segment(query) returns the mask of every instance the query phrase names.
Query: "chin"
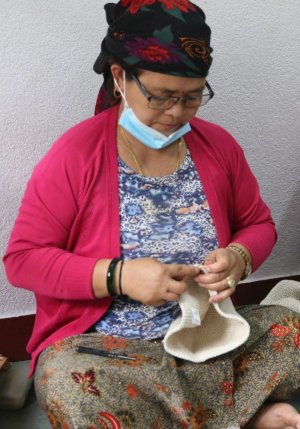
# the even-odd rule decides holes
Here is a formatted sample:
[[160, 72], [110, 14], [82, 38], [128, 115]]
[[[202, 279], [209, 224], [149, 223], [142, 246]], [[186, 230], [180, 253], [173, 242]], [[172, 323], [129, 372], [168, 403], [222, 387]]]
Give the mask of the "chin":
[[156, 130], [168, 137], [169, 136], [178, 130], [179, 127], [177, 125], [176, 127], [172, 126], [163, 126], [159, 128], [156, 128]]

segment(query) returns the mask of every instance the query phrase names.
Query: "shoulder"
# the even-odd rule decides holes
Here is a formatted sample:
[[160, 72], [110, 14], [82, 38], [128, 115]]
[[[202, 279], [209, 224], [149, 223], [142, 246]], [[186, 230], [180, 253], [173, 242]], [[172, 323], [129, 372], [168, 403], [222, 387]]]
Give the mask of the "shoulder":
[[220, 126], [202, 119], [194, 118], [191, 122], [191, 132], [186, 135], [185, 139], [198, 169], [203, 168], [203, 162], [212, 172], [216, 167], [219, 171], [223, 171], [226, 176], [230, 178], [236, 177], [237, 171], [245, 171], [249, 167], [243, 150], [232, 135], [227, 130]]
[[79, 172], [83, 169], [88, 169], [90, 164], [94, 162], [96, 158], [102, 154], [105, 147], [114, 146], [110, 142], [114, 140], [116, 129], [115, 124], [117, 119], [118, 109], [114, 107], [103, 112], [103, 113], [87, 119], [77, 124], [68, 130], [54, 143], [38, 165], [39, 169], [48, 170], [54, 169], [61, 165], [67, 165], [72, 168], [78, 168]]
[[224, 148], [224, 144], [232, 146], [239, 146], [235, 139], [226, 129], [221, 126], [211, 122], [195, 117], [191, 122], [192, 133], [201, 140], [204, 140], [212, 145], [223, 146]]
[[102, 112], [102, 113], [87, 119], [82, 122], [77, 124], [64, 133], [54, 144], [51, 149], [54, 151], [66, 150], [68, 152], [72, 150], [83, 156], [89, 156], [93, 153], [99, 151], [106, 141], [114, 138], [116, 129], [115, 125], [117, 118], [118, 109], [114, 108]]
[[220, 161], [220, 162], [237, 160], [245, 155], [241, 147], [233, 136], [227, 130], [220, 126], [211, 122], [198, 118], [193, 118], [191, 122], [191, 132], [189, 133], [188, 142], [191, 150], [195, 153], [201, 154], [205, 153], [209, 156], [212, 156]]

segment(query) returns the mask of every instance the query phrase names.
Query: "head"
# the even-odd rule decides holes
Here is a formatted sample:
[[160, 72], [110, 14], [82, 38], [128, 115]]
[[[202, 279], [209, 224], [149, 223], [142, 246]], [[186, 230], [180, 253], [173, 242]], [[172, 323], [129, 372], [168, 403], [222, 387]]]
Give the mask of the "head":
[[207, 101], [211, 95], [207, 87], [206, 78], [196, 77], [192, 78], [188, 77], [174, 76], [141, 69], [126, 71], [116, 63], [111, 66], [111, 72], [114, 78], [115, 88], [122, 96], [121, 104], [127, 103], [128, 107], [132, 108], [138, 118], [146, 125], [160, 132], [165, 135], [170, 135], [189, 121], [195, 114], [203, 102]]
[[187, 0], [120, 0], [117, 4], [109, 3], [105, 5], [106, 16], [109, 27], [101, 46], [101, 52], [94, 65], [95, 72], [104, 75], [104, 84], [109, 106], [121, 101], [114, 95], [114, 86], [111, 65], [116, 64], [126, 71], [126, 79], [130, 82], [133, 75], [138, 77], [143, 73], [147, 71], [168, 76], [206, 79], [212, 61], [211, 54], [210, 38], [211, 32], [205, 21], [205, 14], [199, 7]]

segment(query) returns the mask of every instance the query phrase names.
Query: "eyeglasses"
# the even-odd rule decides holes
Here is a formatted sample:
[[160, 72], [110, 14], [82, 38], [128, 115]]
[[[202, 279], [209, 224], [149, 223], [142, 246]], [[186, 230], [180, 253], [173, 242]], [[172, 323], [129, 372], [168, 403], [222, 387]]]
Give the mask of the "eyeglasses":
[[135, 75], [131, 73], [131, 76], [135, 82], [142, 93], [148, 101], [148, 107], [152, 109], [159, 110], [167, 110], [171, 108], [176, 105], [180, 100], [185, 108], [197, 108], [206, 104], [214, 96], [214, 92], [208, 83], [206, 82], [204, 91], [198, 95], [193, 95], [180, 97], [174, 96], [156, 96], [149, 93], [144, 86], [140, 81]]

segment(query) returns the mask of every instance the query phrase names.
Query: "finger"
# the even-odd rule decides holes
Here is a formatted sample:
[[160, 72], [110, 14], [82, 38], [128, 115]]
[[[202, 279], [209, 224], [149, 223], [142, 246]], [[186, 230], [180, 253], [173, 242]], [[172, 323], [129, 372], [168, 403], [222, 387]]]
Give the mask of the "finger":
[[205, 257], [204, 262], [205, 265], [209, 265], [214, 263], [216, 262], [216, 258], [215, 253], [211, 254], [210, 254]]
[[182, 280], [186, 275], [186, 266], [181, 264], [170, 264], [168, 268], [169, 268], [170, 277], [176, 280]]
[[[235, 292], [237, 284], [232, 276], [228, 276], [216, 285], [214, 285], [214, 290], [218, 292], [218, 294], [210, 298], [210, 302], [218, 302], [222, 301], [230, 296]], [[232, 286], [229, 285], [230, 281], [232, 284]]]
[[229, 260], [223, 256], [216, 261], [207, 265], [205, 264], [206, 267], [208, 272], [211, 273], [218, 273], [229, 270], [230, 266]]
[[191, 277], [195, 277], [197, 275], [201, 273], [206, 273], [207, 271], [204, 265], [200, 264], [197, 264], [193, 265], [187, 266], [188, 271], [187, 276]]
[[226, 271], [224, 271], [226, 272], [201, 274], [195, 277], [195, 281], [200, 285], [207, 288], [211, 288], [211, 287], [216, 290], [223, 289], [228, 286], [227, 285], [225, 281], [224, 283], [224, 280], [228, 275]]
[[166, 290], [166, 292], [170, 292], [179, 296], [187, 290], [187, 283], [184, 281], [179, 281], [173, 280], [168, 283]]
[[146, 304], [150, 306], [156, 307], [160, 306], [166, 303], [166, 300], [161, 300], [159, 301], [158, 301], [151, 303]]
[[178, 280], [183, 280], [184, 277], [188, 276], [193, 277], [197, 275], [200, 271], [199, 267], [192, 265], [174, 264], [169, 265], [170, 270], [170, 274], [173, 279]]
[[232, 288], [228, 288], [224, 290], [213, 296], [209, 298], [209, 302], [214, 303], [222, 302], [223, 301], [231, 296], [235, 291], [236, 290]]
[[201, 264], [194, 264], [194, 267], [198, 267], [199, 269], [199, 274], [207, 274], [208, 272], [208, 271], [205, 265]]
[[172, 292], [166, 292], [165, 295], [165, 300], [168, 301], [178, 301], [178, 300], [180, 297], [181, 296], [177, 294]]
[[215, 291], [219, 293], [228, 289], [230, 290], [231, 289], [233, 294], [235, 290], [238, 283], [238, 281], [235, 276], [231, 275], [227, 275], [217, 276], [219, 280], [221, 276], [221, 280], [217, 281], [213, 281], [216, 280], [211, 276], [212, 281], [210, 282], [206, 280], [206, 284], [201, 278], [200, 282], [197, 281], [198, 285], [209, 290]]

